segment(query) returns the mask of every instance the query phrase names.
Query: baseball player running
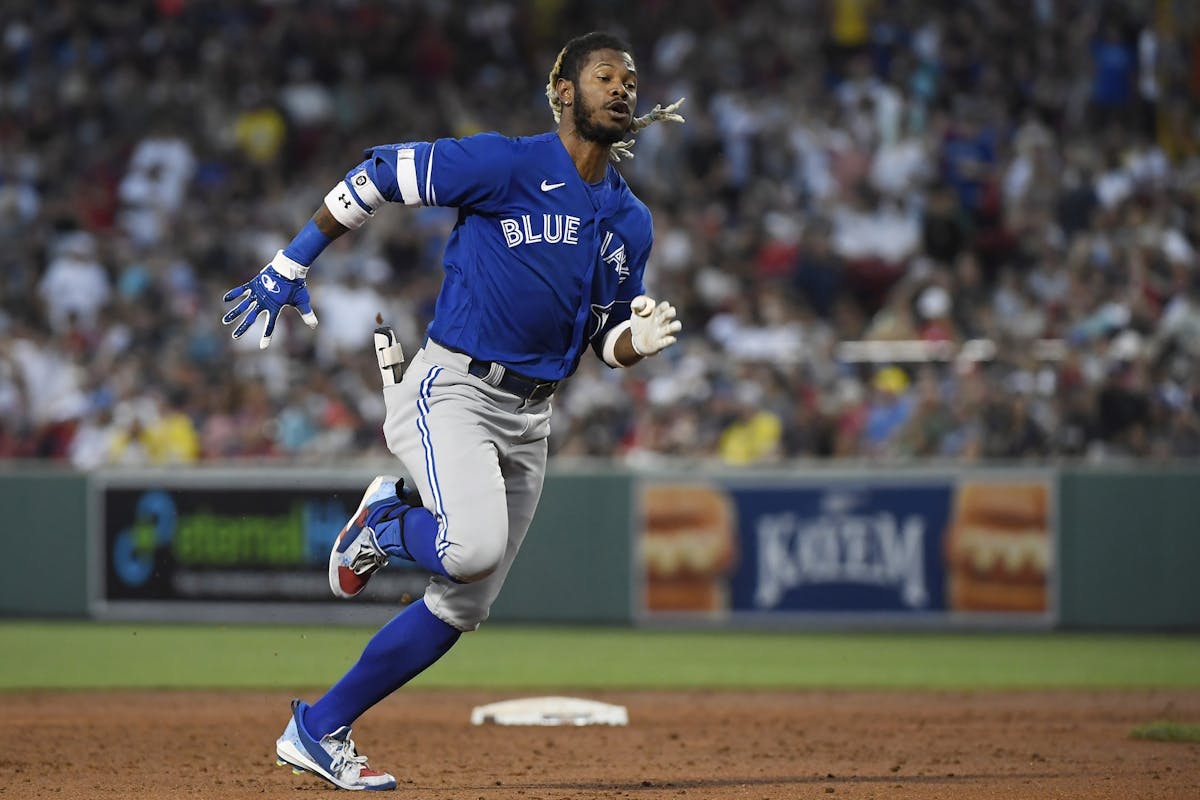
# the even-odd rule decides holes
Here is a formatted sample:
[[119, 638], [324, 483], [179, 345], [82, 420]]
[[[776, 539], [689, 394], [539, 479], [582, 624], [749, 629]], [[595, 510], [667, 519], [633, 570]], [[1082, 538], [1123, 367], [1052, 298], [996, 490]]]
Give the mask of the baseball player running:
[[[683, 122], [675, 104], [636, 118], [637, 74], [629, 46], [613, 35], [590, 33], [567, 42], [550, 73], [547, 94], [558, 130], [538, 136], [510, 138], [495, 134], [373, 147], [334, 189], [296, 238], [250, 281], [226, 294], [224, 301], [240, 301], [223, 317], [237, 339], [266, 311], [260, 347], [268, 346], [281, 308], [294, 305], [310, 327], [317, 325], [305, 281], [310, 265], [333, 239], [366, 223], [385, 202], [458, 207], [459, 215], [444, 252], [445, 276], [425, 342], [398, 383], [385, 368], [386, 444], [400, 460], [413, 486], [392, 475], [375, 477], [332, 547], [329, 573], [332, 592], [342, 598], [354, 597], [391, 557], [415, 562], [434, 574], [423, 597], [383, 626], [367, 644], [358, 662], [314, 704], [293, 700], [291, 718], [276, 745], [279, 763], [316, 774], [343, 790], [393, 789], [395, 777], [370, 767], [351, 739], [351, 725], [362, 713], [437, 661], [465, 633], [485, 621], [526, 534], [543, 488], [552, 397], [560, 382], [572, 374], [588, 346], [611, 367], [627, 367], [672, 345], [680, 328], [673, 305], [646, 297], [642, 278], [653, 237], [651, 215], [610, 162], [631, 154], [624, 136], [659, 120]], [[392, 367], [400, 358], [398, 346], [383, 342], [380, 367]]]

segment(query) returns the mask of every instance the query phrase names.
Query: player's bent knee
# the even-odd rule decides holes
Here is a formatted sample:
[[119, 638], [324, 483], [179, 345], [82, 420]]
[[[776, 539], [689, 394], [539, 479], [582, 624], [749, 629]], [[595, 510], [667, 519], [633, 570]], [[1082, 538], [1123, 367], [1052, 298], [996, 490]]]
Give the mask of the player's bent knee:
[[495, 572], [499, 565], [498, 561], [482, 565], [470, 563], [464, 566], [454, 566], [447, 564], [444, 559], [443, 564], [446, 569], [449, 578], [459, 584], [468, 584], [477, 582], [485, 579]]
[[475, 583], [488, 577], [498, 569], [503, 559], [504, 546], [476, 546], [471, 548], [452, 548], [442, 557], [442, 563], [449, 577], [458, 584]]

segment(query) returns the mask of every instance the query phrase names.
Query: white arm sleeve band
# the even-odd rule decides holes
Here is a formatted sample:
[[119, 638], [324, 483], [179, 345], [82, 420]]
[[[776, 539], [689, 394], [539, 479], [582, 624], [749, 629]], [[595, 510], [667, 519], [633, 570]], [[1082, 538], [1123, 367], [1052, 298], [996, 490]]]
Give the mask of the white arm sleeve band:
[[416, 173], [415, 152], [412, 148], [405, 148], [397, 151], [396, 177], [402, 200], [405, 205], [421, 205], [422, 201], [419, 191]]
[[619, 368], [627, 366], [617, 360], [615, 354], [615, 348], [617, 341], [622, 333], [631, 328], [631, 322], [627, 320], [616, 326], [606, 334], [602, 350], [602, 357], [605, 363], [614, 368]]
[[[360, 171], [332, 188], [324, 199], [324, 203], [334, 218], [345, 227], [352, 230], [361, 227], [384, 201], [382, 196], [365, 171]], [[350, 189], [351, 180], [354, 184], [354, 191]]]

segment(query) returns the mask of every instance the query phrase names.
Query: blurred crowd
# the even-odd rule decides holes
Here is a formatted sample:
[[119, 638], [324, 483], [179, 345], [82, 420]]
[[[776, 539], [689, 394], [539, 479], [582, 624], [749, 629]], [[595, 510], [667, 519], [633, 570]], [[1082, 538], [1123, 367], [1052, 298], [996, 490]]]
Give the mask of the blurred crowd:
[[655, 125], [641, 133], [623, 174], [655, 215], [656, 242], [646, 274], [650, 293], [675, 302], [685, 327], [679, 345], [631, 370], [611, 370], [590, 355], [555, 397], [554, 457], [717, 459], [738, 466], [804, 459], [950, 460], [1171, 459], [1200, 456], [1200, 275], [1200, 6], [1186, 0], [745, 0], [485, 0], [450, 3], [422, 0], [84, 2], [8, 0], [0, 11], [0, 458], [51, 458], [82, 468], [274, 457], [306, 463], [384, 456], [382, 396], [369, 338], [379, 313], [397, 329], [409, 353], [419, 347], [441, 278], [440, 254], [455, 211], [390, 207], [325, 252], [308, 279], [320, 325], [311, 333], [288, 311], [268, 351], [220, 325], [223, 293], [250, 278], [304, 224], [330, 186], [373, 144], [498, 131], [517, 136], [553, 128], [543, 89], [559, 46], [584, 30], [607, 29], [630, 39], [639, 68], [641, 108], [685, 97], [686, 125]]

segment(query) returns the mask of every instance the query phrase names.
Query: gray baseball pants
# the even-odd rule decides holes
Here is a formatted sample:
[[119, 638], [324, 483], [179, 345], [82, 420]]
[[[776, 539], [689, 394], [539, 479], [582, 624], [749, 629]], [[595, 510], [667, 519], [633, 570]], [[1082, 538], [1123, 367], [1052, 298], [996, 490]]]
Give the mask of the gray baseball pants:
[[437, 551], [447, 572], [459, 582], [435, 574], [425, 591], [425, 604], [434, 615], [463, 632], [476, 629], [487, 617], [522, 544], [540, 498], [546, 470], [551, 411], [550, 399], [528, 403], [467, 373], [470, 357], [429, 340], [413, 357], [400, 383], [384, 388], [386, 419], [383, 427], [388, 448], [401, 460], [410, 481], [438, 520]]

